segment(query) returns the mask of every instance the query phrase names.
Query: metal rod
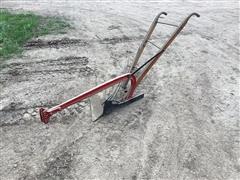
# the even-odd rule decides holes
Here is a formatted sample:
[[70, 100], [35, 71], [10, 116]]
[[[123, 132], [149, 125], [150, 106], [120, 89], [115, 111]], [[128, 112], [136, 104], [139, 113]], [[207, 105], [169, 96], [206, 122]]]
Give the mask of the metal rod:
[[161, 48], [157, 46], [157, 45], [150, 41], [147, 41], [154, 46], [159, 49], [161, 49]]
[[155, 59], [158, 55], [160, 53], [162, 52], [160, 52], [156, 54], [148, 60], [134, 71], [133, 72], [132, 74], [134, 75], [147, 65], [149, 63]]
[[158, 21], [159, 24], [163, 24], [171, 26], [177, 27], [179, 26], [174, 24], [162, 22]]

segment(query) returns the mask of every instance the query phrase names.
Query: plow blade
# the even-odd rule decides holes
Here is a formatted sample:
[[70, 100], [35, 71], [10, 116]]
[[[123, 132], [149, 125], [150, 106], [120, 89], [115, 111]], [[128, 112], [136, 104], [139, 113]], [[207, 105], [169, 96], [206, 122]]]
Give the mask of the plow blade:
[[98, 94], [90, 98], [90, 103], [91, 113], [91, 117], [92, 121], [96, 121], [97, 120], [103, 115], [104, 107], [104, 101], [103, 101], [101, 96]]
[[91, 107], [92, 121], [96, 121], [103, 116], [109, 114], [117, 109], [122, 108], [141, 99], [144, 97], [144, 94], [140, 94], [140, 95], [134, 97], [122, 102], [113, 101], [109, 100], [107, 100], [104, 102], [102, 102], [102, 98], [101, 100], [100, 96], [96, 96], [90, 100], [91, 102]]
[[109, 101], [105, 101], [103, 109], [103, 115], [105, 115], [109, 114], [116, 109], [118, 109], [126, 106], [137, 101], [138, 100], [142, 99], [144, 96], [144, 94], [140, 94], [140, 95], [134, 97], [122, 102]]

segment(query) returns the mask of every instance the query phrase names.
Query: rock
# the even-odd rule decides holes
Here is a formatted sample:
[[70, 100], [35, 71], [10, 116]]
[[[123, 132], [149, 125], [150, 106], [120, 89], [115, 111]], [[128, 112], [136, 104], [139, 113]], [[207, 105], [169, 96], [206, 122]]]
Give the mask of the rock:
[[38, 113], [34, 111], [32, 114], [32, 116], [36, 116], [37, 114]]
[[29, 109], [26, 111], [30, 114], [32, 114], [34, 111], [34, 109]]
[[31, 120], [31, 115], [27, 113], [26, 112], [23, 116], [23, 118], [26, 122], [27, 121]]

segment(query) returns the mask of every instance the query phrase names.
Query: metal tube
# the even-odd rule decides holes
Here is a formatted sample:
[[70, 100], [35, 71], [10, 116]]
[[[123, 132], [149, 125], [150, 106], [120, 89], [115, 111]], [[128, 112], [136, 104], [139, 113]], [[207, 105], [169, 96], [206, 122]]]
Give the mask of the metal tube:
[[173, 24], [164, 22], [160, 22], [158, 21], [159, 24], [162, 24], [175, 27], [178, 27], [178, 25]]

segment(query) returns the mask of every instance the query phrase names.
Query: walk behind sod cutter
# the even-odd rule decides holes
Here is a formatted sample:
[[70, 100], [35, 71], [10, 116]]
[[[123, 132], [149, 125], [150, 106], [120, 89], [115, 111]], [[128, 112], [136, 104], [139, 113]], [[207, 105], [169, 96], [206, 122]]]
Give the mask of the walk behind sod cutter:
[[[47, 123], [49, 122], [49, 118], [54, 114], [72, 105], [92, 96], [102, 91], [114, 86], [118, 84], [118, 85], [114, 92], [110, 96], [109, 98], [99, 105], [97, 109], [95, 115], [93, 112], [93, 120], [97, 120], [101, 116], [111, 113], [114, 109], [122, 107], [130, 104], [144, 97], [144, 94], [133, 96], [136, 89], [141, 82], [152, 67], [173, 41], [176, 37], [182, 30], [185, 26], [191, 17], [194, 16], [200, 17], [200, 15], [196, 13], [190, 14], [179, 26], [172, 24], [164, 22], [160, 22], [159, 19], [162, 15], [167, 15], [167, 12], [161, 12], [156, 16], [149, 29], [143, 41], [138, 50], [132, 65], [128, 73], [119, 76], [114, 78], [91, 89], [63, 103], [49, 109], [40, 108], [40, 117], [42, 122]], [[157, 47], [156, 45], [149, 40], [155, 28], [158, 23], [170, 26], [174, 26], [177, 27], [171, 36], [160, 49], [157, 53], [143, 64], [137, 68], [138, 61], [147, 43], [149, 43]]]

